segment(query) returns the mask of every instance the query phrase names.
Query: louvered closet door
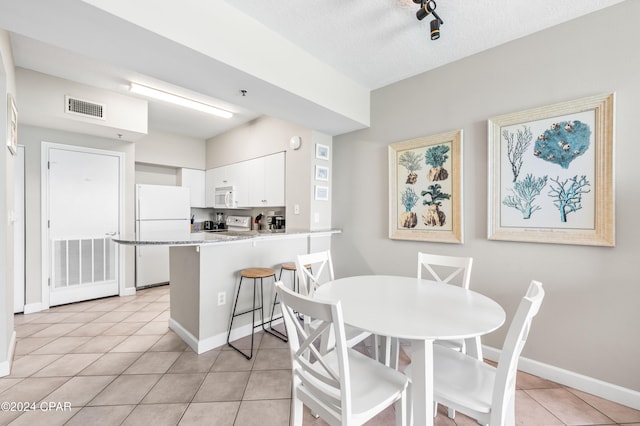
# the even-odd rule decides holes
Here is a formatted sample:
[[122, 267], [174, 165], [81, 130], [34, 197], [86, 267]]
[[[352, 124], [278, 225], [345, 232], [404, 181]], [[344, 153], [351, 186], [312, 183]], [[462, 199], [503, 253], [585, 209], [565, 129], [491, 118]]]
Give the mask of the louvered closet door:
[[58, 149], [50, 148], [48, 152], [48, 183], [50, 278], [50, 306], [114, 295], [118, 294], [118, 248], [109, 235], [118, 231], [119, 223], [120, 158], [117, 153], [112, 154], [78, 151], [74, 149]]

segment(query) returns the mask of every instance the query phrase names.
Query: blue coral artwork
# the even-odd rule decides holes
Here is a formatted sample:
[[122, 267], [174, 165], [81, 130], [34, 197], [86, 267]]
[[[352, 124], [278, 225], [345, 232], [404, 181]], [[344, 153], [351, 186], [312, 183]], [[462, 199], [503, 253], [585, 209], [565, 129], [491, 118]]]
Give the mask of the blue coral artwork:
[[500, 127], [501, 173], [500, 177], [501, 227], [507, 227], [537, 229], [576, 229], [589, 230], [595, 228], [595, 198], [590, 186], [595, 178], [595, 156], [593, 146], [593, 131], [595, 120], [595, 112], [591, 110], [550, 118]]
[[533, 155], [542, 160], [559, 165], [564, 169], [568, 169], [572, 161], [582, 155], [588, 150], [590, 143], [591, 130], [589, 125], [578, 120], [555, 122], [538, 137], [535, 144]]

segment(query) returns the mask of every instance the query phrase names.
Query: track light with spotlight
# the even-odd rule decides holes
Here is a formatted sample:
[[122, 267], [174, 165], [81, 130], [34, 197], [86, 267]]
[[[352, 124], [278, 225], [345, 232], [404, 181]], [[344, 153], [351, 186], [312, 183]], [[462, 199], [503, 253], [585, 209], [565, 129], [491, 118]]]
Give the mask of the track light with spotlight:
[[436, 7], [436, 2], [433, 0], [414, 0], [414, 3], [420, 4], [420, 9], [416, 12], [416, 16], [418, 20], [422, 20], [431, 14], [436, 18], [432, 20], [430, 24], [430, 35], [432, 40], [437, 40], [440, 36], [440, 25], [445, 24], [435, 11]]

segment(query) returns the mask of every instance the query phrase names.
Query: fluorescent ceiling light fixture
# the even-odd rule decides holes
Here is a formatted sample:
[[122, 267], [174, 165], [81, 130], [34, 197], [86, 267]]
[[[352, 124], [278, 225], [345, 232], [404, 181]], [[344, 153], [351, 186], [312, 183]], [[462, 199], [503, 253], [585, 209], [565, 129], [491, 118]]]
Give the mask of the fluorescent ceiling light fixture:
[[234, 115], [231, 112], [217, 108], [207, 104], [183, 97], [167, 92], [145, 86], [135, 83], [130, 83], [130, 91], [134, 93], [171, 103], [210, 114], [225, 118], [230, 118]]

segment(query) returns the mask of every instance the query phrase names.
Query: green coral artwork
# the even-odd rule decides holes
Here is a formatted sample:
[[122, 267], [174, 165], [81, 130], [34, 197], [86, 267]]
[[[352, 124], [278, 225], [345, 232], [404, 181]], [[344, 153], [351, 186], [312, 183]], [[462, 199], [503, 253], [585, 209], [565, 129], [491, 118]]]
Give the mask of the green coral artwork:
[[443, 167], [449, 157], [448, 153], [451, 148], [447, 145], [437, 145], [427, 149], [425, 153], [425, 163], [432, 166], [428, 173], [428, 181], [440, 181], [448, 179], [448, 171]]
[[421, 161], [421, 157], [419, 153], [412, 151], [405, 151], [399, 158], [398, 164], [406, 168], [409, 173], [406, 180], [405, 184], [416, 184], [418, 176], [416, 172], [422, 168]]

